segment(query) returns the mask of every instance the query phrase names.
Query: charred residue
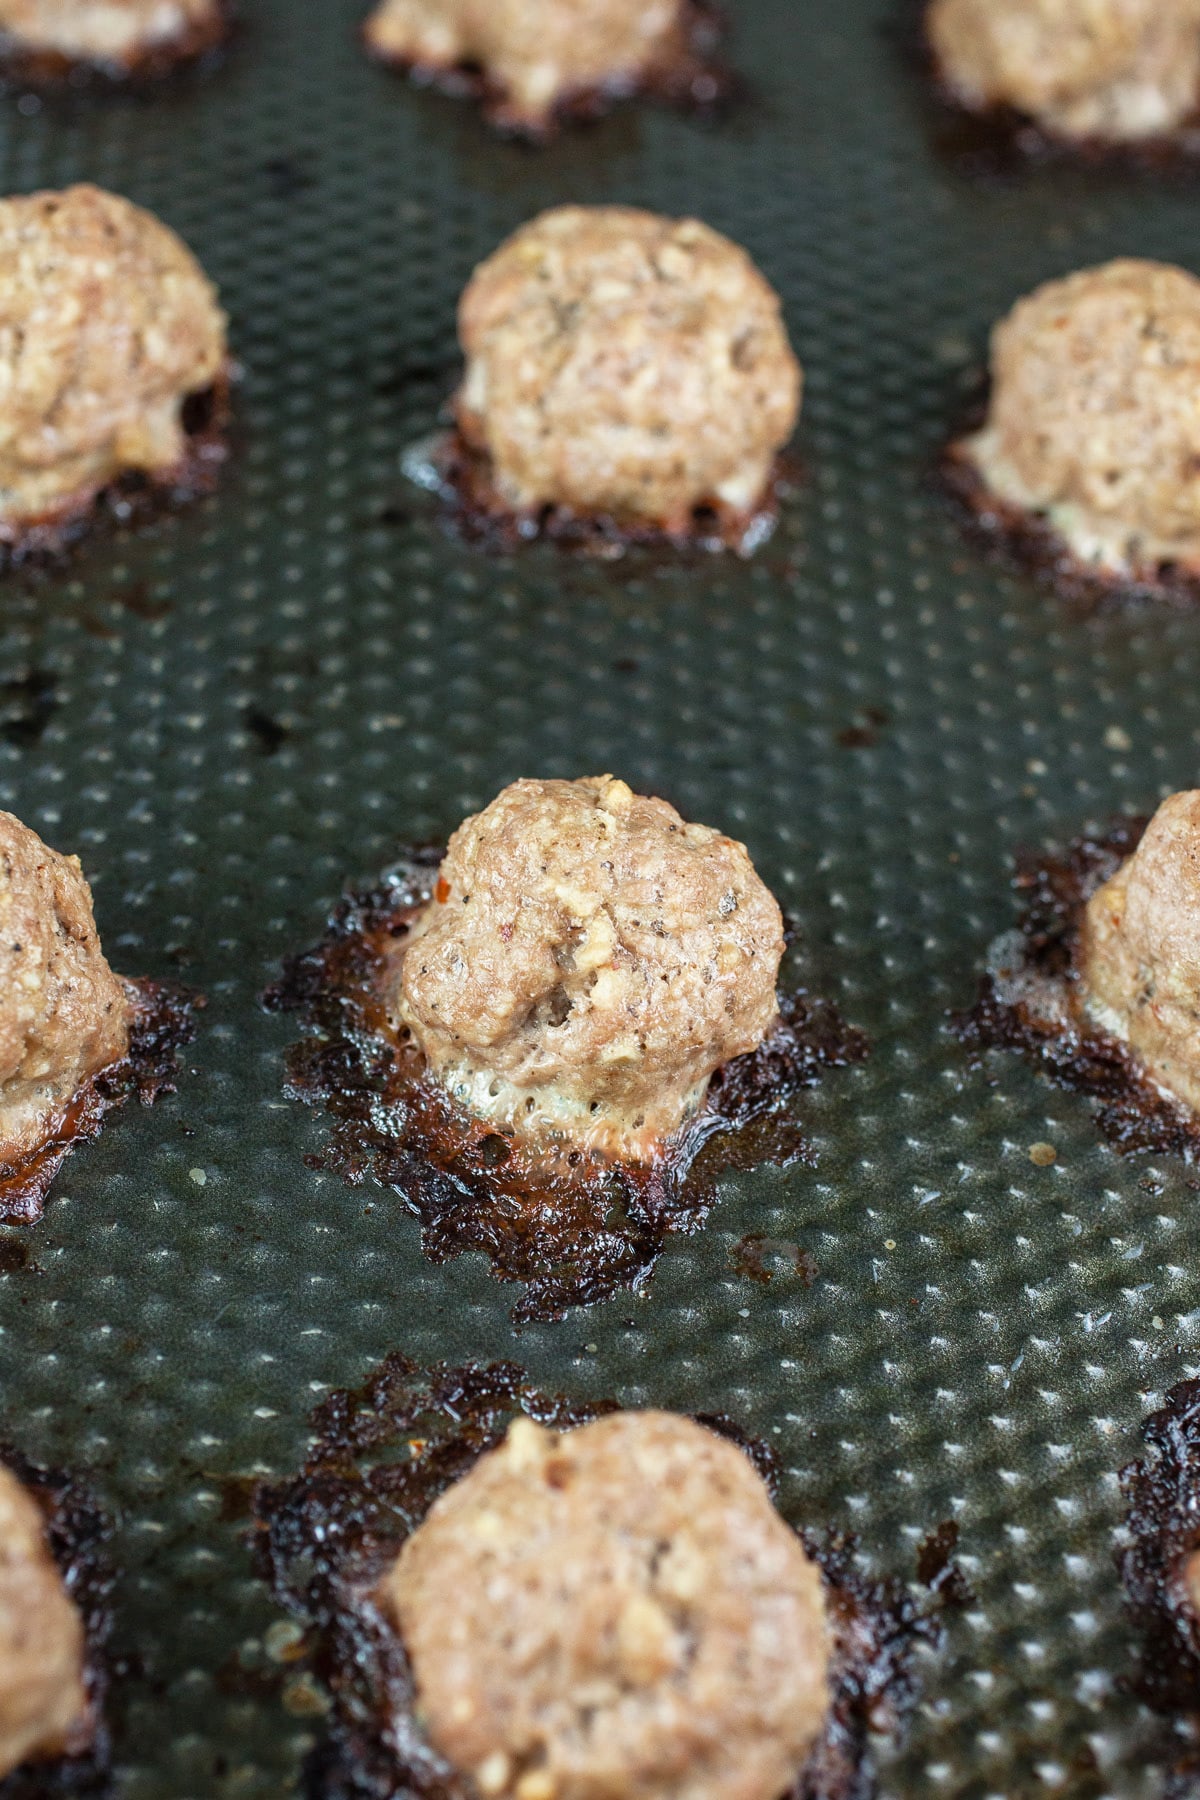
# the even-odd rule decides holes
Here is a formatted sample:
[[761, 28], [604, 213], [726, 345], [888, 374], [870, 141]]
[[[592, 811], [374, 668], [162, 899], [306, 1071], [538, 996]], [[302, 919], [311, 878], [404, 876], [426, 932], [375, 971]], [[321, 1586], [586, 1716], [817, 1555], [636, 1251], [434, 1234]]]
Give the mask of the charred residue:
[[1151, 1151], [1192, 1156], [1200, 1149], [1200, 1120], [1151, 1081], [1129, 1050], [1091, 1021], [1082, 1002], [1079, 981], [1079, 929], [1088, 900], [1136, 848], [1148, 821], [1142, 817], [1117, 820], [1105, 833], [1080, 835], [1064, 852], [1019, 855], [1014, 884], [1026, 903], [1016, 930], [994, 944], [990, 958], [1006, 969], [984, 975], [974, 1007], [952, 1017], [952, 1028], [977, 1061], [991, 1048], [1018, 1050], [1062, 1087], [1085, 1093], [1098, 1102], [1097, 1121], [1105, 1137], [1118, 1152]]
[[635, 1165], [581, 1149], [535, 1147], [462, 1110], [431, 1078], [412, 1038], [389, 1025], [383, 989], [389, 965], [414, 916], [429, 899], [442, 850], [430, 848], [412, 852], [372, 890], [346, 895], [320, 942], [285, 964], [282, 980], [263, 997], [268, 1009], [297, 1013], [307, 1034], [288, 1054], [287, 1095], [326, 1110], [330, 1141], [316, 1161], [356, 1185], [369, 1174], [396, 1193], [421, 1223], [424, 1254], [437, 1263], [471, 1250], [484, 1252], [498, 1278], [526, 1284], [512, 1315], [516, 1321], [560, 1318], [569, 1306], [589, 1304], [646, 1283], [669, 1235], [698, 1230], [714, 1203], [722, 1171], [812, 1160], [811, 1146], [789, 1107], [799, 1091], [816, 1083], [825, 1070], [860, 1061], [868, 1052], [866, 1037], [843, 1022], [835, 1007], [801, 992], [781, 995], [779, 1023], [759, 1048], [716, 1071], [703, 1109], [650, 1162]]
[[[438, 1497], [502, 1440], [511, 1420], [522, 1413], [555, 1430], [569, 1430], [616, 1408], [610, 1400], [583, 1404], [537, 1389], [515, 1364], [440, 1366], [426, 1372], [394, 1353], [356, 1390], [334, 1393], [312, 1414], [314, 1444], [298, 1477], [258, 1488], [252, 1540], [258, 1572], [277, 1600], [304, 1628], [311, 1672], [333, 1703], [326, 1732], [305, 1766], [305, 1791], [310, 1800], [387, 1800], [400, 1791], [422, 1800], [472, 1800], [473, 1789], [427, 1744], [415, 1714], [414, 1684], [402, 1642], [374, 1597], [378, 1581]], [[857, 1567], [853, 1538], [801, 1532], [805, 1547], [822, 1569], [834, 1641], [831, 1700], [824, 1733], [786, 1800], [861, 1800], [872, 1791], [871, 1735], [899, 1731], [916, 1698], [916, 1645], [940, 1641], [940, 1618], [920, 1609], [897, 1580], [868, 1580]], [[698, 1422], [741, 1445], [774, 1491], [779, 1464], [771, 1448], [722, 1415], [700, 1415]]]
[[0, 734], [8, 744], [18, 749], [31, 749], [39, 744], [51, 720], [62, 704], [57, 671], [41, 667], [30, 667], [22, 674], [0, 683]]

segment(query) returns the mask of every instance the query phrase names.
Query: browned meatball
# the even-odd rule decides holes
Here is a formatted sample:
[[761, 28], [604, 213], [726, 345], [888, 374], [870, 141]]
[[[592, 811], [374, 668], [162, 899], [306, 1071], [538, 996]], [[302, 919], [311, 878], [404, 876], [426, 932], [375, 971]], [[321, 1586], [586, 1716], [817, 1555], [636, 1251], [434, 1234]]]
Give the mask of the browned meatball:
[[769, 485], [776, 455], [795, 429], [802, 380], [783, 325], [778, 297], [741, 249], [695, 220], [674, 221], [624, 207], [562, 207], [523, 227], [477, 269], [461, 300], [458, 328], [467, 367], [456, 405], [466, 440], [486, 454], [500, 498], [515, 511], [550, 506], [683, 531], [700, 505], [741, 516], [760, 503]]
[[101, 488], [123, 473], [139, 471], [167, 480], [184, 458], [183, 404], [188, 396], [210, 388], [226, 363], [225, 324], [213, 288], [178, 237], [153, 216], [119, 197], [85, 184], [56, 192], [0, 200], [0, 536], [19, 536], [23, 526], [79, 509]]
[[437, 1501], [381, 1584], [381, 1596], [399, 1624], [415, 1673], [418, 1709], [435, 1746], [488, 1797], [513, 1795], [514, 1800], [596, 1800], [600, 1796], [637, 1795], [640, 1800], [776, 1800], [791, 1787], [821, 1731], [829, 1700], [829, 1643], [821, 1578], [742, 1451], [689, 1420], [661, 1412], [619, 1413], [561, 1436], [522, 1418], [512, 1425], [506, 1440]]
[[1200, 282], [1180, 269], [1126, 258], [1046, 284], [1020, 301], [992, 336], [992, 396], [985, 428], [963, 446], [989, 490], [1002, 504], [1046, 517], [1079, 561], [1105, 573], [1150, 574], [1164, 563], [1200, 568]]
[[220, 36], [224, 17], [219, 0], [0, 0], [0, 34], [7, 34], [21, 47], [54, 52], [73, 60], [104, 65], [133, 65], [147, 53], [183, 42], [198, 31]]
[[623, 781], [605, 778], [518, 781], [453, 834], [435, 892], [402, 948], [393, 1004], [414, 1033], [436, 1076], [467, 1108], [521, 1132], [553, 1134], [644, 1157], [699, 1107], [715, 1068], [759, 1044], [776, 1018], [776, 979], [783, 950], [782, 914], [741, 844], [705, 826], [685, 823], [669, 804], [635, 795]]
[[105, 961], [94, 923], [91, 894], [77, 858], [58, 855], [10, 813], [0, 812], [0, 1162], [12, 1163], [39, 1146], [55, 1132], [72, 1098], [89, 1078], [123, 1057], [128, 1049], [130, 1006], [124, 985]]
[[12, 1472], [0, 1464], [0, 1779], [26, 1761], [50, 1758], [80, 1748], [88, 1709], [83, 1679], [84, 1633], [81, 1618], [67, 1593], [48, 1546], [43, 1518], [37, 1505]]
[[537, 128], [548, 121], [557, 103], [574, 94], [599, 89], [618, 91], [632, 89], [651, 67], [675, 50], [682, 36], [682, 0], [383, 0], [366, 24], [367, 43], [377, 54], [404, 64], [446, 71], [464, 63], [478, 65], [505, 102], [505, 116]]
[[1200, 0], [933, 0], [927, 11], [927, 29], [944, 81], [961, 103], [974, 110], [1006, 105], [1030, 115], [1054, 134], [1067, 138], [1133, 141], [1170, 132], [1195, 110], [1200, 94]]
[[1200, 789], [1175, 794], [1161, 804], [1135, 851], [1091, 900], [1086, 911], [1081, 948], [1085, 995], [1090, 1010], [1102, 1026], [1127, 1043], [1156, 1082], [1195, 1110], [1200, 1110]]

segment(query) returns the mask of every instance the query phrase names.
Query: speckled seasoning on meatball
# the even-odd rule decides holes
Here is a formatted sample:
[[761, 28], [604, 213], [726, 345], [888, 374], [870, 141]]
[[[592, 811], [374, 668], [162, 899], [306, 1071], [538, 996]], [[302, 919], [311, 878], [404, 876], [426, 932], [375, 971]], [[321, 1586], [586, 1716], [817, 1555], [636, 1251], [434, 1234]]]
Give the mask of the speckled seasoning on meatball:
[[216, 49], [228, 35], [231, 15], [228, 0], [0, 0], [0, 71], [17, 79], [61, 81], [89, 71], [115, 80], [162, 77]]
[[175, 1049], [193, 1035], [185, 996], [155, 983], [126, 981], [113, 973], [102, 951], [93, 916], [91, 893], [77, 858], [60, 855], [10, 813], [0, 812], [0, 1219], [31, 1218], [39, 1215], [49, 1183], [74, 1140], [95, 1135], [105, 1111], [136, 1091], [147, 1101], [174, 1087]]
[[1192, 1158], [1200, 1148], [1200, 836], [1200, 790], [1169, 796], [1151, 819], [1120, 820], [1104, 833], [1080, 837], [1065, 851], [1019, 859], [1016, 886], [1028, 898], [1021, 926], [993, 943], [980, 1001], [958, 1024], [971, 1045], [1020, 1048], [1051, 1076], [1100, 1100], [1100, 1127], [1117, 1149], [1178, 1151]]
[[913, 1649], [940, 1636], [936, 1617], [917, 1608], [897, 1581], [865, 1581], [846, 1538], [796, 1532], [773, 1505], [777, 1458], [725, 1417], [622, 1410], [536, 1391], [512, 1363], [421, 1371], [395, 1353], [355, 1391], [333, 1395], [313, 1416], [313, 1442], [300, 1476], [256, 1490], [254, 1508], [258, 1570], [303, 1627], [311, 1672], [331, 1695], [328, 1731], [306, 1767], [306, 1794], [407, 1794], [431, 1800], [593, 1800], [598, 1794], [660, 1800], [866, 1800], [873, 1788], [868, 1733], [895, 1734], [915, 1697]]
[[708, 827], [686, 822], [663, 800], [637, 795], [621, 780], [605, 777], [571, 781], [517, 781], [454, 834], [439, 872], [434, 899], [418, 916], [397, 962], [393, 1002], [441, 1083], [470, 1111], [522, 1135], [554, 1134], [636, 1159], [649, 1155], [700, 1108], [715, 1069], [760, 1045], [777, 1018], [776, 982], [785, 944], [780, 907], [756, 873], [744, 845]]
[[711, 106], [725, 94], [730, 78], [717, 56], [724, 25], [712, 0], [382, 0], [366, 21], [364, 37], [371, 54], [454, 91], [482, 98], [488, 116], [502, 129], [545, 139], [565, 117], [594, 115], [618, 99], [642, 92], [680, 105]]
[[334, 1123], [329, 1163], [355, 1181], [369, 1168], [421, 1218], [430, 1255], [484, 1248], [501, 1277], [530, 1283], [524, 1304], [541, 1317], [645, 1280], [669, 1231], [696, 1229], [708, 1212], [720, 1168], [811, 1155], [788, 1103], [827, 1068], [862, 1059], [867, 1043], [826, 1004], [777, 985], [785, 945], [782, 913], [740, 843], [609, 776], [572, 780], [518, 780], [453, 834], [448, 848], [407, 859], [374, 890], [348, 895], [315, 949], [290, 960], [267, 1005], [300, 1012], [310, 1034], [289, 1056], [289, 1093], [327, 1107]]
[[1148, 261], [1123, 259], [1047, 283], [1015, 306], [992, 334], [990, 400], [984, 426], [952, 447], [950, 473], [967, 479], [967, 496], [984, 523], [1034, 548], [1038, 541], [1064, 585], [1081, 579], [1102, 592], [1143, 591], [1176, 592], [1200, 575], [1200, 283], [1180, 269]]
[[22, 1797], [60, 1791], [92, 1791], [107, 1762], [108, 1744], [102, 1714], [106, 1678], [101, 1656], [109, 1625], [107, 1601], [112, 1579], [100, 1556], [108, 1524], [86, 1491], [69, 1476], [38, 1468], [8, 1446], [0, 1446], [0, 1775], [4, 1793]]
[[181, 239], [148, 212], [98, 188], [82, 184], [59, 193], [46, 192], [0, 200], [0, 541], [15, 549], [53, 541], [87, 514], [102, 490], [117, 491], [126, 476], [168, 493], [204, 486], [211, 479], [221, 453], [205, 433], [192, 442], [188, 405], [221, 390], [227, 376], [225, 323], [214, 289]]
[[468, 505], [517, 522], [520, 534], [580, 535], [608, 526], [607, 543], [623, 534], [756, 547], [771, 515], [779, 453], [793, 434], [800, 408], [801, 371], [789, 344], [778, 297], [742, 249], [696, 220], [672, 220], [628, 207], [565, 207], [547, 212], [519, 230], [476, 270], [459, 303], [459, 334], [466, 366], [454, 409], [467, 464], [455, 478]]
[[961, 107], [980, 114], [1002, 108], [1027, 117], [1051, 138], [1075, 144], [1135, 144], [1168, 137], [1192, 118], [1200, 100], [1200, 0], [932, 0], [926, 11], [926, 32], [943, 88]]

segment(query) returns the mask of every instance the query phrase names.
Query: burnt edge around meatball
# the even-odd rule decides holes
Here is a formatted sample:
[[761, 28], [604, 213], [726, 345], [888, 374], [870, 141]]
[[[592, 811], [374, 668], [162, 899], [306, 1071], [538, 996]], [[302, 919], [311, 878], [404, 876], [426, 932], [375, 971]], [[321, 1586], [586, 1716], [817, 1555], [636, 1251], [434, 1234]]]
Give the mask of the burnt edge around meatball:
[[[279, 1604], [303, 1625], [308, 1669], [331, 1699], [330, 1724], [304, 1769], [306, 1800], [392, 1800], [398, 1792], [425, 1800], [476, 1800], [474, 1789], [426, 1742], [414, 1712], [414, 1684], [400, 1637], [373, 1597], [378, 1580], [438, 1497], [502, 1440], [511, 1420], [521, 1413], [554, 1430], [570, 1430], [618, 1408], [610, 1399], [583, 1404], [537, 1389], [516, 1364], [438, 1366], [428, 1372], [394, 1352], [357, 1389], [334, 1392], [312, 1415], [313, 1446], [298, 1478], [256, 1487], [250, 1538], [257, 1572]], [[874, 1732], [898, 1735], [918, 1695], [915, 1654], [919, 1643], [936, 1647], [941, 1638], [941, 1600], [923, 1611], [894, 1576], [872, 1581], [855, 1565], [856, 1540], [836, 1533], [798, 1533], [822, 1571], [835, 1641], [829, 1710], [824, 1732], [785, 1800], [866, 1800], [875, 1786], [869, 1739]], [[696, 1421], [743, 1448], [775, 1497], [780, 1466], [772, 1449], [722, 1414], [699, 1414]]]
[[210, 387], [185, 398], [181, 412], [186, 441], [183, 457], [172, 467], [161, 472], [127, 471], [99, 489], [90, 488], [36, 519], [0, 523], [0, 574], [13, 567], [58, 563], [83, 538], [108, 522], [124, 527], [144, 525], [166, 513], [182, 509], [214, 491], [230, 452], [231, 394], [235, 368], [228, 362]]
[[108, 1114], [136, 1095], [143, 1105], [152, 1105], [161, 1095], [177, 1091], [179, 1072], [178, 1051], [196, 1037], [195, 1011], [206, 1003], [201, 995], [173, 985], [144, 978], [123, 980], [130, 1007], [129, 1050], [124, 1057], [98, 1072], [80, 1087], [44, 1144], [12, 1164], [0, 1160], [0, 1224], [34, 1223], [43, 1216], [49, 1190], [60, 1168], [76, 1144], [92, 1141], [100, 1134]]
[[1200, 1379], [1180, 1383], [1167, 1394], [1164, 1406], [1142, 1423], [1146, 1454], [1119, 1472], [1126, 1512], [1116, 1560], [1125, 1590], [1128, 1615], [1137, 1637], [1138, 1659], [1132, 1682], [1136, 1695], [1155, 1711], [1190, 1727], [1192, 1743], [1177, 1761], [1167, 1785], [1168, 1800], [1194, 1794], [1200, 1773], [1200, 1622], [1187, 1590], [1186, 1563], [1200, 1545]]
[[715, 0], [680, 0], [679, 17], [671, 45], [637, 76], [562, 91], [546, 115], [525, 113], [512, 101], [506, 89], [475, 62], [447, 64], [420, 61], [381, 52], [364, 34], [363, 41], [371, 60], [409, 76], [415, 83], [479, 104], [487, 122], [503, 134], [540, 147], [552, 142], [564, 127], [597, 121], [624, 100], [645, 98], [710, 119], [723, 115], [745, 93], [744, 84], [720, 50], [729, 30], [724, 10]]
[[523, 545], [543, 538], [567, 550], [612, 559], [637, 546], [753, 555], [773, 536], [783, 499], [799, 484], [803, 473], [799, 459], [788, 451], [777, 455], [765, 489], [750, 508], [735, 509], [718, 502], [696, 506], [682, 523], [673, 525], [551, 505], [515, 510], [502, 498], [493, 480], [491, 461], [456, 424], [411, 449], [403, 461], [410, 480], [438, 498], [446, 524], [463, 540], [493, 554], [509, 553]]
[[175, 78], [212, 69], [222, 58], [236, 27], [236, 10], [232, 0], [218, 0], [211, 21], [193, 23], [174, 38], [150, 45], [127, 58], [111, 59], [78, 58], [53, 49], [27, 45], [15, 34], [0, 31], [0, 87], [9, 91], [32, 92], [52, 97], [70, 94], [123, 92], [149, 94]]
[[112, 1625], [111, 1596], [115, 1578], [105, 1551], [112, 1524], [83, 1480], [69, 1473], [40, 1467], [9, 1443], [0, 1441], [0, 1459], [37, 1503], [45, 1519], [49, 1547], [67, 1593], [77, 1609], [83, 1625], [85, 1647], [83, 1676], [88, 1708], [78, 1748], [56, 1758], [28, 1761], [0, 1780], [0, 1800], [52, 1800], [59, 1795], [107, 1793], [112, 1745], [103, 1713], [111, 1676], [107, 1645]]
[[1097, 135], [1074, 137], [1057, 133], [1024, 111], [1001, 102], [981, 108], [967, 106], [948, 78], [930, 42], [925, 25], [930, 0], [900, 0], [893, 33], [905, 63], [922, 82], [934, 110], [931, 133], [936, 151], [963, 174], [981, 178], [1012, 176], [1054, 162], [1072, 162], [1106, 166], [1159, 176], [1173, 172], [1191, 175], [1200, 159], [1200, 94], [1196, 112], [1174, 130], [1148, 139], [1114, 142]]
[[951, 1027], [978, 1066], [989, 1049], [1017, 1050], [1061, 1087], [1084, 1093], [1098, 1102], [1096, 1117], [1101, 1132], [1118, 1153], [1146, 1151], [1195, 1157], [1200, 1148], [1200, 1119], [1154, 1084], [1132, 1051], [1089, 1019], [1082, 1002], [1078, 961], [1080, 926], [1088, 900], [1135, 850], [1149, 822], [1144, 816], [1118, 819], [1103, 833], [1081, 835], [1063, 852], [1022, 852], [1017, 855], [1013, 885], [1026, 903], [1017, 927], [994, 941], [992, 952], [1051, 1002], [1045, 1017], [1024, 1001], [1005, 998], [993, 973], [983, 975], [974, 1007], [951, 1016]]
[[1200, 572], [1168, 561], [1142, 565], [1125, 572], [1112, 571], [1080, 560], [1044, 515], [1001, 500], [991, 491], [969, 452], [969, 436], [984, 423], [987, 401], [973, 405], [969, 421], [942, 450], [936, 473], [938, 484], [951, 502], [961, 522], [982, 547], [1010, 567], [1051, 588], [1080, 617], [1142, 604], [1169, 605], [1182, 610], [1200, 606]]
[[716, 1200], [718, 1176], [725, 1170], [812, 1160], [811, 1145], [787, 1108], [797, 1092], [818, 1082], [824, 1070], [862, 1061], [870, 1047], [864, 1034], [843, 1022], [835, 1006], [800, 992], [780, 996], [779, 1023], [759, 1048], [724, 1065], [713, 1076], [705, 1104], [651, 1163], [634, 1164], [580, 1149], [531, 1147], [460, 1107], [428, 1075], [424, 1057], [409, 1034], [388, 1026], [381, 987], [387, 956], [431, 895], [443, 848], [410, 850], [372, 889], [345, 894], [316, 946], [285, 961], [282, 979], [262, 997], [267, 1010], [297, 1013], [306, 1035], [288, 1052], [285, 1094], [326, 1111], [331, 1127], [329, 1144], [308, 1161], [359, 1185], [368, 1174], [396, 1193], [421, 1224], [423, 1253], [436, 1264], [473, 1250], [485, 1253], [497, 1278], [527, 1285], [511, 1316], [518, 1322], [559, 1319], [570, 1306], [590, 1304], [647, 1282], [669, 1235], [698, 1230]]

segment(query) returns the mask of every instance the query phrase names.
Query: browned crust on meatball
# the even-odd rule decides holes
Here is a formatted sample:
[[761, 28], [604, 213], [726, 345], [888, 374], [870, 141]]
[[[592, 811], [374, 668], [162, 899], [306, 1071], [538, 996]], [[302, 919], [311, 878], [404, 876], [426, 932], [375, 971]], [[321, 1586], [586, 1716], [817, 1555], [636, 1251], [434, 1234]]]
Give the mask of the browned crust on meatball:
[[1116, 820], [1107, 831], [1079, 836], [1062, 852], [1019, 853], [1014, 884], [1026, 905], [1016, 928], [993, 941], [974, 1007], [951, 1017], [951, 1026], [977, 1065], [991, 1049], [1016, 1050], [1060, 1086], [1095, 1099], [1097, 1126], [1119, 1154], [1147, 1151], [1195, 1157], [1200, 1150], [1200, 1118], [1157, 1086], [1131, 1048], [1097, 1024], [1085, 1005], [1082, 940], [1087, 904], [1136, 849], [1149, 821], [1143, 817]]
[[52, 95], [89, 88], [139, 90], [151, 90], [197, 69], [215, 64], [228, 46], [236, 25], [236, 0], [215, 0], [214, 14], [207, 20], [194, 21], [175, 38], [143, 47], [126, 58], [97, 60], [70, 56], [60, 51], [25, 44], [17, 35], [0, 29], [0, 86]]
[[[394, 1353], [357, 1389], [333, 1394], [312, 1414], [313, 1445], [300, 1476], [255, 1491], [253, 1540], [258, 1571], [280, 1604], [304, 1626], [309, 1670], [331, 1696], [330, 1726], [305, 1767], [308, 1800], [392, 1800], [401, 1789], [421, 1800], [478, 1800], [478, 1792], [434, 1752], [416, 1715], [413, 1677], [401, 1641], [377, 1601], [378, 1581], [437, 1498], [501, 1441], [512, 1419], [524, 1416], [556, 1430], [569, 1430], [615, 1411], [612, 1401], [579, 1403], [539, 1390], [511, 1363], [422, 1370]], [[831, 1697], [823, 1732], [786, 1800], [867, 1800], [875, 1785], [870, 1738], [879, 1732], [898, 1734], [917, 1697], [915, 1654], [918, 1643], [938, 1644], [942, 1628], [935, 1611], [920, 1611], [897, 1580], [869, 1581], [857, 1566], [855, 1540], [832, 1532], [800, 1534], [805, 1550], [821, 1567], [833, 1641]], [[771, 1449], [723, 1416], [698, 1416], [698, 1422], [741, 1447], [774, 1493], [779, 1465]]]
[[472, 65], [425, 62], [387, 54], [374, 44], [364, 25], [361, 41], [372, 60], [455, 98], [465, 98], [477, 104], [490, 125], [503, 134], [540, 146], [552, 142], [564, 127], [592, 122], [604, 116], [622, 101], [640, 97], [708, 117], [721, 111], [741, 94], [742, 85], [721, 51], [727, 32], [726, 12], [718, 0], [680, 0], [679, 24], [669, 45], [632, 80], [625, 78], [598, 85], [569, 87], [559, 91], [548, 110], [533, 112], [522, 108], [488, 72]]
[[654, 1160], [631, 1164], [568, 1147], [526, 1144], [458, 1106], [431, 1077], [411, 1034], [399, 1034], [388, 1013], [389, 977], [397, 945], [433, 894], [443, 849], [413, 850], [370, 890], [348, 894], [332, 914], [326, 934], [311, 950], [286, 960], [281, 981], [263, 996], [269, 1010], [296, 1012], [306, 1035], [288, 1053], [285, 1093], [327, 1112], [331, 1138], [317, 1160], [355, 1186], [369, 1175], [396, 1192], [421, 1223], [423, 1251], [437, 1263], [471, 1250], [485, 1253], [497, 1278], [527, 1284], [513, 1319], [560, 1318], [569, 1306], [586, 1305], [647, 1282], [669, 1235], [699, 1230], [717, 1198], [717, 1176], [725, 1169], [812, 1159], [812, 1149], [792, 1110], [795, 1097], [829, 1070], [862, 1061], [869, 1050], [867, 1037], [843, 1022], [835, 1007], [798, 990], [778, 993], [779, 1023], [757, 1050], [733, 1060], [713, 1077], [703, 1108]]
[[111, 1677], [107, 1647], [112, 1625], [111, 1596], [115, 1578], [106, 1552], [112, 1525], [83, 1479], [33, 1463], [11, 1444], [0, 1442], [0, 1462], [21, 1484], [43, 1515], [49, 1551], [82, 1623], [84, 1646], [82, 1674], [86, 1705], [72, 1742], [56, 1758], [30, 1760], [0, 1780], [0, 1800], [55, 1800], [59, 1796], [108, 1793], [111, 1744], [104, 1711]]

